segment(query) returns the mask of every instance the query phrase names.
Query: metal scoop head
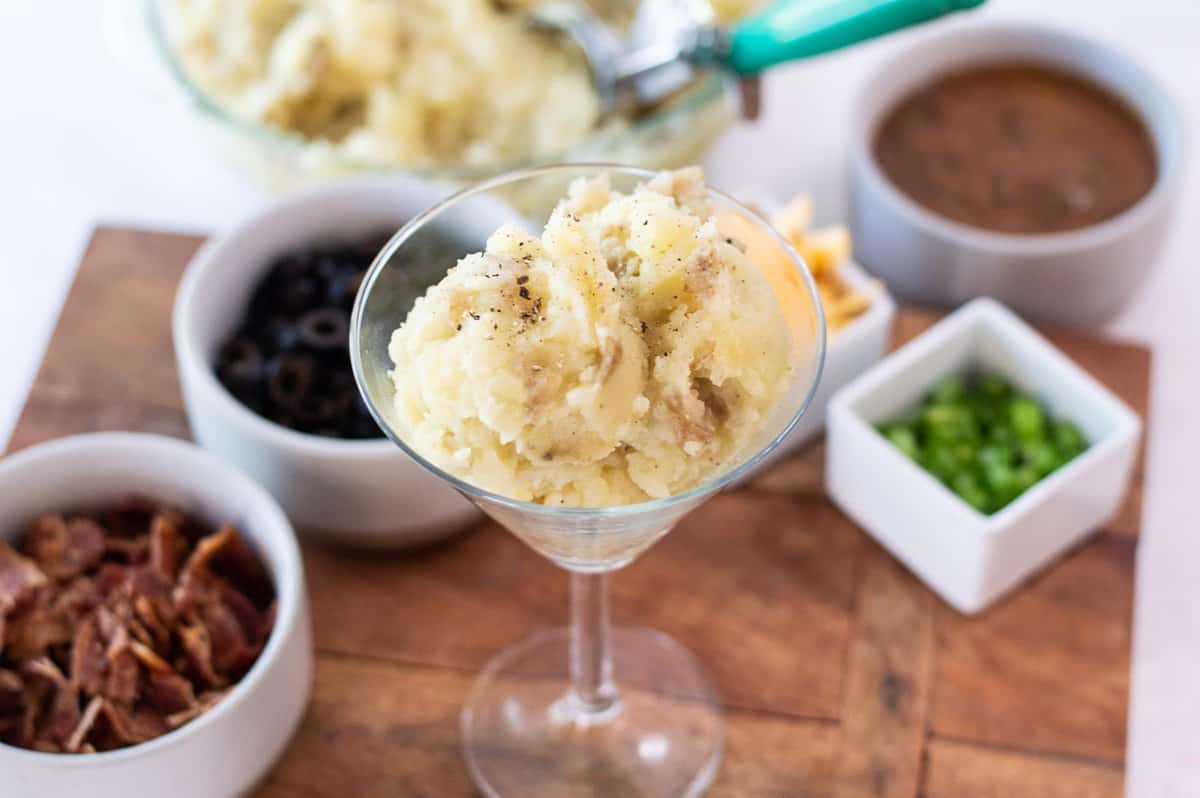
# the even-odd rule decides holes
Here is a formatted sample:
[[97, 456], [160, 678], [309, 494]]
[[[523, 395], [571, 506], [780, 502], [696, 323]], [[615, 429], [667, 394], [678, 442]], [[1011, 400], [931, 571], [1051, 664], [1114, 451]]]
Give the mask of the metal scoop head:
[[535, 8], [526, 19], [531, 27], [565, 36], [581, 50], [587, 61], [592, 81], [605, 113], [625, 112], [654, 105], [689, 83], [696, 75], [696, 64], [690, 57], [703, 31], [714, 31], [710, 6], [702, 0], [642, 0], [627, 33], [619, 31], [601, 19], [583, 3], [576, 0], [553, 0]]

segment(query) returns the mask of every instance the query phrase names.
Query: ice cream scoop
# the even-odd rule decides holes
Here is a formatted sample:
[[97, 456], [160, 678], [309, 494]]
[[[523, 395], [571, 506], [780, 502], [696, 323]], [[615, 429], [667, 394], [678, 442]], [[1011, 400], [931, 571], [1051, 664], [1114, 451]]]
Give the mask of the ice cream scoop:
[[629, 33], [623, 37], [576, 0], [557, 0], [538, 6], [530, 15], [531, 24], [567, 35], [582, 50], [590, 66], [592, 80], [603, 107], [612, 113], [656, 104], [691, 80], [698, 69], [719, 68], [743, 79], [743, 112], [752, 117], [757, 111], [757, 75], [775, 65], [829, 52], [956, 12], [980, 6], [986, 0], [777, 0], [729, 29], [714, 23], [708, 4], [697, 0], [642, 0]]

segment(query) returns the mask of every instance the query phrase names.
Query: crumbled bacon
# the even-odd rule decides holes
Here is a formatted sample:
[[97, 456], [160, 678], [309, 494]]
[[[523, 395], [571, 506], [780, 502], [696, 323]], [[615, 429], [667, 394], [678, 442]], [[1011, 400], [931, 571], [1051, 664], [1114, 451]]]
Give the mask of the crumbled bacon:
[[107, 674], [102, 694], [107, 697], [119, 702], [131, 704], [137, 699], [139, 691], [139, 663], [127, 647], [108, 659]]
[[62, 515], [49, 515], [35, 520], [27, 535], [24, 547], [48, 578], [56, 580], [66, 579], [77, 575], [99, 563], [105, 551], [105, 532], [95, 521], [85, 518], [75, 518], [68, 522]]
[[222, 690], [210, 691], [199, 695], [194, 705], [183, 711], [167, 716], [167, 723], [172, 728], [176, 728], [192, 720], [212, 708], [228, 694], [232, 688], [226, 688]]
[[146, 634], [137, 636], [145, 645], [165, 649], [169, 647], [171, 636], [171, 628], [174, 623], [174, 614], [169, 601], [164, 601], [144, 595], [134, 597], [134, 612], [136, 616], [138, 626]]
[[131, 539], [111, 537], [106, 540], [106, 554], [112, 556], [117, 559], [132, 563], [143, 561], [148, 556], [149, 546], [148, 539], [138, 538]]
[[104, 648], [99, 635], [96, 616], [87, 616], [76, 629], [71, 651], [70, 670], [72, 681], [81, 688], [91, 694], [99, 694], [103, 688], [105, 667]]
[[104, 699], [101, 705], [100, 713], [113, 736], [122, 744], [137, 744], [165, 734], [170, 728], [165, 717], [161, 714], [148, 709], [132, 709], [127, 705]]
[[201, 624], [197, 623], [192, 625], [182, 625], [178, 631], [190, 669], [196, 675], [197, 679], [213, 687], [221, 687], [224, 683], [222, 677], [216, 673], [212, 660], [212, 645], [207, 629]]
[[129, 649], [134, 656], [148, 671], [164, 673], [171, 670], [171, 666], [151, 648], [142, 642], [134, 640], [130, 644]]
[[100, 598], [94, 581], [86, 576], [81, 576], [62, 586], [58, 593], [54, 596], [52, 605], [55, 613], [67, 623], [70, 628], [77, 626], [86, 614], [91, 612], [98, 605]]
[[50, 588], [42, 587], [34, 591], [32, 596], [8, 614], [4, 636], [6, 653], [14, 662], [39, 656], [52, 646], [67, 642], [72, 634], [67, 620], [53, 609]]
[[176, 512], [166, 511], [155, 516], [150, 529], [149, 548], [149, 563], [165, 584], [172, 584], [178, 571], [180, 560], [186, 547], [186, 542], [182, 536], [183, 516]]
[[84, 741], [91, 730], [98, 716], [103, 704], [103, 699], [95, 695], [88, 703], [76, 727], [71, 734], [63, 748], [68, 752], [80, 751]]
[[19, 712], [23, 706], [22, 696], [23, 698], [24, 686], [22, 680], [16, 673], [8, 670], [0, 670], [0, 719], [14, 712]]
[[144, 690], [144, 696], [150, 705], [164, 713], [176, 713], [185, 711], [196, 704], [195, 692], [192, 683], [168, 667], [165, 671], [153, 670], [149, 673]]
[[21, 555], [5, 542], [0, 541], [0, 614], [6, 614], [32, 594], [38, 588], [47, 583], [46, 576], [31, 559]]
[[72, 684], [68, 683], [56, 687], [53, 701], [43, 725], [42, 738], [64, 746], [70, 741], [81, 721], [81, 715], [78, 689]]
[[30, 678], [40, 678], [52, 686], [58, 687], [67, 683], [67, 679], [55, 662], [48, 657], [38, 657], [21, 663], [21, 673]]
[[276, 608], [271, 580], [255, 554], [231, 525], [213, 531], [192, 517], [139, 500], [129, 500], [94, 516], [47, 515], [32, 522], [17, 549], [0, 540], [0, 742], [48, 752], [88, 753], [137, 744], [160, 736], [209, 710], [242, 678], [261, 652], [274, 626]]

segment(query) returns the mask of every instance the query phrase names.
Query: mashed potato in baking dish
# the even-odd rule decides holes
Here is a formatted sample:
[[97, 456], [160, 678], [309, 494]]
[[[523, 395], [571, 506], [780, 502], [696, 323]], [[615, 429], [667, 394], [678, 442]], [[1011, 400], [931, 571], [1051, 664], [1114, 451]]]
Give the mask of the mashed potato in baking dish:
[[788, 327], [768, 282], [737, 246], [718, 232], [698, 168], [662, 174], [626, 195], [611, 189], [606, 177], [577, 181], [553, 212], [539, 238], [509, 225], [492, 234], [484, 251], [464, 257], [416, 303], [391, 339], [396, 418], [410, 443], [434, 463], [469, 482], [499, 494], [526, 501], [588, 507], [634, 503], [675, 494], [705, 481], [741, 451], [782, 397], [790, 378]]
[[[224, 0], [175, 0], [166, 4], [168, 29], [182, 68], [205, 94], [234, 115], [294, 135], [355, 160], [423, 166], [491, 166], [507, 162], [556, 156], [583, 138], [596, 124], [600, 109], [584, 62], [550, 37], [529, 30], [522, 18], [532, 0]], [[602, 0], [596, 9], [607, 13], [626, 2]]]

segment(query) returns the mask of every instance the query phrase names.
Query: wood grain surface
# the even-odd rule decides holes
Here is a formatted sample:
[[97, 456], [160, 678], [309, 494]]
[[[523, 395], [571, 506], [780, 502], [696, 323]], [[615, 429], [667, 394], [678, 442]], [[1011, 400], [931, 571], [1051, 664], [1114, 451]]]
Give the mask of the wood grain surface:
[[[728, 738], [725, 760], [710, 795], [852, 798], [1117, 798], [1122, 794], [1135, 551], [1141, 510], [1141, 467], [1122, 510], [1110, 525], [979, 618], [963, 618], [947, 607], [833, 507], [824, 496], [820, 442], [741, 489], [713, 499], [613, 581], [615, 621], [650, 625], [674, 636], [708, 667], [727, 706]], [[316, 680], [308, 714], [294, 741], [258, 793], [265, 798], [473, 795], [459, 749], [458, 711], [474, 675], [491, 655], [536, 629], [563, 623], [567, 582], [560, 572], [489, 521], [443, 543], [408, 555], [368, 556], [307, 544], [304, 549], [317, 647]], [[170, 340], [170, 311], [179, 276], [201, 238], [104, 227], [94, 235], [12, 440], [11, 450], [81, 431], [131, 429], [187, 437]], [[1145, 348], [1052, 330], [1053, 341], [1146, 417], [1151, 357]], [[896, 323], [898, 343], [927, 327], [937, 315], [906, 309]]]

